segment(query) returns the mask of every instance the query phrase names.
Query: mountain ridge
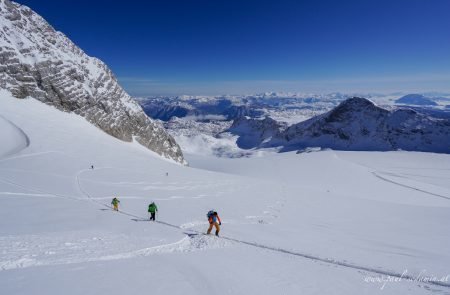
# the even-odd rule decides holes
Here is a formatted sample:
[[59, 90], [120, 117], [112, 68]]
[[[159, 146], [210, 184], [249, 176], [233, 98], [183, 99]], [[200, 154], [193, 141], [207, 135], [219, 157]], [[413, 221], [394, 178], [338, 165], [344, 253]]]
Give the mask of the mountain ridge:
[[[287, 151], [296, 150], [308, 147], [319, 147], [340, 150], [383, 151], [402, 149], [402, 150], [446, 153], [450, 153], [450, 120], [442, 118], [435, 118], [412, 109], [406, 108], [396, 108], [392, 110], [387, 110], [377, 106], [371, 101], [364, 98], [354, 97], [346, 100], [330, 111], [280, 130], [273, 124], [269, 124], [270, 131], [258, 129], [258, 134], [270, 134], [270, 137], [264, 137], [250, 145], [242, 145], [241, 148], [266, 148], [279, 147], [281, 151]], [[244, 125], [249, 126], [262, 126], [251, 122], [247, 118], [241, 125], [237, 119], [231, 131], [237, 130]], [[241, 132], [242, 136], [251, 131]]]
[[135, 140], [147, 148], [166, 158], [171, 159], [179, 163], [186, 164], [181, 149], [175, 141], [164, 129], [162, 125], [147, 117], [140, 106], [131, 98], [119, 84], [113, 73], [101, 60], [87, 55], [62, 33], [57, 31], [40, 16], [28, 7], [8, 0], [0, 0], [0, 17], [2, 25], [0, 31], [0, 87], [9, 91], [17, 98], [32, 97], [42, 102], [53, 106], [62, 111], [73, 112], [84, 117], [88, 121], [109, 134], [124, 141], [130, 141]]

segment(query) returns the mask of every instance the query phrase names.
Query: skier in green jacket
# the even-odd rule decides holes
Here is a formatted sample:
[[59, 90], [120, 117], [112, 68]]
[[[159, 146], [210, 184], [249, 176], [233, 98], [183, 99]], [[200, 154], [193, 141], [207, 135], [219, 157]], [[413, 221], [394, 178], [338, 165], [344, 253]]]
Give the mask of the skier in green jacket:
[[151, 216], [150, 215], [150, 220], [151, 220], [155, 221], [156, 211], [157, 213], [158, 209], [155, 203], [153, 202], [149, 205], [148, 209], [148, 213], [149, 212]]
[[118, 211], [119, 210], [118, 207], [120, 203], [121, 202], [117, 199], [119, 198], [114, 197], [111, 203], [113, 205], [113, 209], [114, 211]]

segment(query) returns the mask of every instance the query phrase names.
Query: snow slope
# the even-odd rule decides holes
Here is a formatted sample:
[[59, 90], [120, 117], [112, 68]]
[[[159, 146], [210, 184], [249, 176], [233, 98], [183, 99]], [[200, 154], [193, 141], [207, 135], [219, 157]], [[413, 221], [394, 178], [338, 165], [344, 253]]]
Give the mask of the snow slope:
[[[327, 151], [307, 154], [283, 153], [250, 158], [230, 159], [188, 155], [192, 168], [166, 161], [138, 144], [123, 142], [102, 132], [77, 115], [64, 113], [31, 99], [17, 100], [2, 91], [0, 112], [2, 143], [14, 137], [14, 143], [0, 158], [0, 284], [4, 294], [281, 294], [450, 294], [449, 278], [433, 283], [424, 283], [421, 278], [432, 275], [440, 277], [449, 275], [450, 263], [448, 225], [450, 221], [450, 156], [427, 153], [390, 152], [380, 153]], [[221, 238], [197, 234], [206, 231], [205, 213], [212, 208], [218, 209], [223, 221]], [[156, 201], [160, 210], [157, 223], [146, 222], [149, 201]], [[122, 201], [119, 214], [110, 210], [109, 203], [114, 195]], [[402, 276], [402, 280], [384, 285], [370, 280], [387, 279], [386, 275]]]
[[12, 123], [0, 116], [0, 137], [2, 140], [2, 144], [0, 147], [0, 157], [8, 156], [8, 155], [17, 153], [28, 146], [29, 140], [25, 133], [19, 128]]

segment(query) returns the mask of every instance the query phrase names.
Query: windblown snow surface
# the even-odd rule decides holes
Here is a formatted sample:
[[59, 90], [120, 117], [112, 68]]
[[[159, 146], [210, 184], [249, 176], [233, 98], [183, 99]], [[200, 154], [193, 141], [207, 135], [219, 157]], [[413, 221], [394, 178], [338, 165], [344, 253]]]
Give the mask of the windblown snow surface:
[[[17, 100], [4, 91], [0, 95], [0, 294], [339, 294], [450, 294], [450, 155], [407, 152], [350, 152], [272, 153], [241, 159], [222, 159], [201, 155], [187, 155], [192, 167], [185, 167], [161, 158], [137, 144], [122, 142], [102, 132], [77, 115], [61, 112], [32, 99]], [[202, 235], [207, 227], [205, 214], [211, 207], [218, 211], [223, 221], [221, 238]], [[155, 200], [160, 210], [156, 223], [147, 221], [147, 205]], [[114, 195], [121, 199], [120, 212], [112, 212], [108, 205]]]

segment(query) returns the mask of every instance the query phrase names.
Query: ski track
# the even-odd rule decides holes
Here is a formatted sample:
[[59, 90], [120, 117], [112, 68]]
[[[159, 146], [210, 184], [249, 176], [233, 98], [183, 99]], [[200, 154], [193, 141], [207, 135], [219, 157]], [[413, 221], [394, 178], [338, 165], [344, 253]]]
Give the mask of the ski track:
[[[439, 197], [445, 199], [450, 200], [450, 197], [449, 197], [431, 192], [415, 187], [408, 185], [392, 180], [380, 175], [380, 174], [384, 172], [380, 172], [372, 171], [371, 173], [376, 177], [384, 181], [403, 187], [417, 191], [430, 195], [437, 197]], [[386, 174], [390, 174], [388, 173], [383, 173]]]
[[64, 152], [58, 151], [44, 151], [46, 152], [41, 152], [31, 153], [19, 155], [7, 157], [0, 159], [0, 162], [3, 162], [11, 160], [20, 159], [30, 157], [34, 157], [48, 154], [57, 153], [61, 154], [65, 154]]
[[432, 176], [420, 174], [416, 174], [406, 173], [403, 172], [399, 173], [386, 172], [386, 174], [391, 174], [398, 177], [402, 177], [410, 179], [409, 177], [417, 177], [421, 178], [438, 179], [442, 179], [449, 180], [450, 182], [450, 177]]
[[[317, 256], [299, 252], [293, 250], [289, 250], [277, 247], [270, 246], [258, 243], [229, 237], [220, 235], [220, 238], [240, 244], [258, 248], [265, 250], [273, 251], [279, 253], [290, 255], [328, 264], [334, 265], [367, 272], [384, 276], [388, 276], [401, 279], [412, 281], [416, 280], [417, 276], [411, 275], [406, 275], [398, 272], [367, 266], [360, 265], [353, 263], [345, 261], [340, 261], [335, 259], [322, 257]], [[435, 281], [431, 281], [424, 284], [429, 284], [444, 287], [450, 288], [450, 283]], [[191, 229], [194, 234], [205, 235], [205, 234], [199, 231]], [[161, 222], [159, 222], [172, 227], [180, 228], [181, 227]], [[184, 233], [190, 236], [190, 233]]]
[[[36, 236], [17, 237], [0, 237], [0, 245], [8, 245], [3, 247], [0, 251], [3, 257], [0, 263], [0, 271], [4, 271], [14, 269], [50, 265], [59, 265], [83, 263], [88, 262], [117, 260], [148, 256], [158, 254], [162, 254], [201, 251], [229, 247], [233, 242], [216, 238], [199, 235], [192, 236], [187, 235], [180, 240], [175, 242], [136, 250], [132, 249], [119, 253], [108, 253], [109, 249], [114, 249], [118, 243], [121, 248], [133, 248], [134, 242], [124, 241], [122, 235], [101, 237], [96, 236], [90, 237], [56, 237], [52, 236], [48, 237]], [[14, 245], [13, 249], [8, 246]]]
[[29, 191], [35, 192], [41, 195], [53, 196], [59, 198], [67, 199], [71, 200], [80, 201], [80, 199], [76, 197], [64, 195], [62, 194], [57, 194], [44, 191], [43, 190], [25, 186], [17, 183], [5, 178], [1, 177], [0, 178], [0, 182], [1, 182], [18, 187], [23, 189]]
[[[321, 257], [304, 253], [266, 245], [255, 242], [238, 239], [225, 236], [221, 236], [220, 239], [223, 239], [240, 244], [280, 253], [290, 255], [337, 266], [349, 268], [356, 270], [368, 272], [384, 276], [388, 276], [398, 278], [414, 281], [415, 277], [412, 275], [404, 275], [399, 272], [391, 271], [373, 267], [360, 265], [344, 261], [340, 261], [335, 259]], [[143, 255], [142, 253], [160, 253], [164, 247], [168, 247], [182, 243], [187, 239], [186, 237], [181, 240], [172, 244], [158, 246], [135, 251], [131, 253], [117, 254], [100, 259], [115, 258], [129, 258]], [[109, 209], [111, 209], [109, 206], [91, 197], [89, 193], [82, 189], [80, 181], [80, 174], [93, 170], [89, 169], [82, 169], [75, 175], [78, 188], [82, 194], [86, 196], [91, 201]], [[189, 234], [189, 233], [184, 232], [186, 228], [159, 220], [156, 223], [183, 231], [190, 239], [192, 234], [193, 233], [201, 236], [205, 234], [201, 232], [193, 229], [189, 229], [193, 232]], [[124, 211], [117, 211], [121, 214], [132, 217], [134, 221], [147, 221], [147, 218]], [[426, 283], [427, 284], [450, 288], [450, 283], [431, 281]], [[22, 265], [30, 265], [30, 261], [26, 260]], [[100, 169], [112, 169], [110, 167]], [[153, 251], [149, 249], [157, 249]]]
[[[94, 245], [89, 239], [75, 240], [68, 238], [56, 242], [54, 237], [49, 240], [38, 236], [34, 236], [28, 239], [21, 236], [16, 242], [13, 237], [0, 237], [0, 245], [4, 245], [0, 252], [0, 271], [37, 266], [69, 264], [124, 259], [157, 254], [180, 252], [189, 252], [208, 249], [222, 248], [230, 246], [233, 242], [219, 239], [212, 237], [215, 241], [211, 242], [210, 238], [203, 235], [187, 235], [177, 242], [119, 253], [113, 253], [99, 256], [99, 252], [105, 251], [104, 249], [112, 248], [103, 242], [98, 245]], [[111, 207], [91, 197], [90, 194], [83, 189], [80, 183], [80, 174], [93, 170], [89, 169], [84, 169], [77, 172], [75, 177], [78, 188], [81, 194], [85, 196], [88, 200], [111, 210]], [[0, 181], [17, 186], [26, 190], [40, 192], [47, 196], [60, 197], [68, 199], [74, 199], [78, 201], [83, 199], [74, 198], [67, 196], [48, 193], [21, 185], [0, 177]], [[136, 221], [148, 221], [148, 219], [125, 211], [120, 210], [117, 213], [131, 217], [134, 217]], [[161, 221], [156, 221], [156, 223], [181, 230], [179, 226], [174, 225]], [[121, 236], [110, 243], [111, 246], [120, 243]], [[94, 237], [93, 241], [104, 241], [112, 238], [98, 238]], [[88, 257], [93, 253], [96, 257]], [[60, 257], [53, 258], [59, 254]], [[41, 259], [45, 257], [48, 259]]]
[[[232, 243], [215, 242], [214, 245], [210, 245], [210, 238], [203, 233], [194, 229], [190, 229], [191, 233], [185, 232], [189, 225], [182, 226], [174, 225], [160, 220], [155, 223], [174, 228], [188, 235], [179, 241], [169, 244], [160, 245], [143, 249], [116, 254], [106, 255], [95, 258], [75, 259], [68, 261], [56, 260], [52, 262], [39, 261], [32, 256], [24, 256], [16, 259], [3, 261], [0, 262], [0, 269], [4, 270], [42, 265], [75, 263], [110, 260], [125, 259], [156, 254], [179, 252], [187, 252], [202, 249], [221, 248], [229, 246], [235, 243], [261, 249], [298, 257], [324, 263], [370, 273], [413, 281], [416, 279], [413, 275], [405, 275], [401, 273], [384, 269], [361, 265], [345, 261], [340, 261], [335, 259], [322, 257], [300, 252], [262, 244], [256, 242], [243, 240], [225, 236], [221, 236], [217, 241], [224, 240]], [[80, 182], [80, 175], [92, 169], [82, 169], [75, 176], [79, 191], [91, 201], [110, 210], [109, 206], [91, 197], [90, 194], [83, 189]], [[135, 218], [134, 221], [146, 221], [149, 219], [124, 211], [117, 211], [120, 214]], [[450, 283], [435, 281], [431, 281], [423, 284], [433, 285], [450, 288]], [[448, 199], [447, 197], [435, 194], [391, 181], [388, 179], [382, 179], [386, 181], [430, 194]], [[28, 189], [23, 186], [4, 179], [0, 179], [2, 181]], [[59, 197], [72, 198], [67, 196], [51, 194]], [[110, 169], [113, 167], [105, 167], [99, 169]], [[47, 193], [44, 192], [32, 189], [41, 193]], [[283, 201], [286, 200], [284, 195]]]
[[[361, 164], [344, 159], [340, 157], [335, 153], [334, 152], [334, 157], [339, 160], [359, 166], [364, 168], [368, 170], [373, 175], [377, 178], [383, 181], [396, 185], [409, 189], [417, 191], [433, 196], [445, 199], [450, 200], [450, 197], [435, 193], [422, 189], [412, 186], [401, 183], [380, 175], [381, 174], [386, 174], [396, 176], [394, 173], [388, 172], [383, 172]], [[403, 177], [408, 179], [410, 179], [407, 177]]]
[[[413, 275], [405, 275], [399, 272], [361, 265], [345, 261], [340, 261], [335, 259], [322, 257], [277, 247], [269, 246], [255, 242], [246, 241], [225, 236], [221, 236], [221, 239], [225, 239], [231, 241], [245, 245], [262, 249], [295, 256], [320, 262], [358, 270], [391, 277], [400, 278], [407, 280], [414, 281], [416, 277]], [[268, 206], [269, 210], [263, 212], [266, 216], [246, 216], [249, 218], [267, 217], [267, 214], [276, 219], [279, 216], [275, 214], [270, 215], [272, 210], [279, 214], [286, 203], [286, 194], [283, 184], [281, 188], [282, 194], [282, 200], [277, 202], [277, 206]], [[450, 288], [450, 283], [432, 281], [428, 284]], [[187, 229], [190, 225], [195, 226], [202, 223], [200, 222], [192, 222], [180, 226], [180, 228]], [[191, 230], [195, 233], [202, 234], [201, 232], [195, 230]], [[419, 190], [426, 193], [430, 193], [430, 192]], [[407, 187], [411, 189], [416, 189], [411, 187]], [[264, 219], [258, 221], [264, 222]], [[169, 226], [176, 227], [173, 224]]]
[[2, 155], [4, 156], [4, 158], [0, 160], [0, 162], [5, 161], [3, 160], [8, 159], [9, 156], [14, 155], [27, 148], [30, 146], [30, 140], [27, 134], [22, 129], [12, 122], [4, 117], [5, 116], [0, 115], [0, 119], [6, 122], [6, 124], [8, 124], [20, 134], [25, 141], [24, 146], [20, 145], [21, 146], [15, 146], [13, 150], [9, 151], [6, 155]]
[[49, 198], [59, 198], [53, 195], [47, 194], [29, 193], [10, 192], [4, 192], [0, 191], [0, 195], [7, 196], [15, 196], [32, 197]]

